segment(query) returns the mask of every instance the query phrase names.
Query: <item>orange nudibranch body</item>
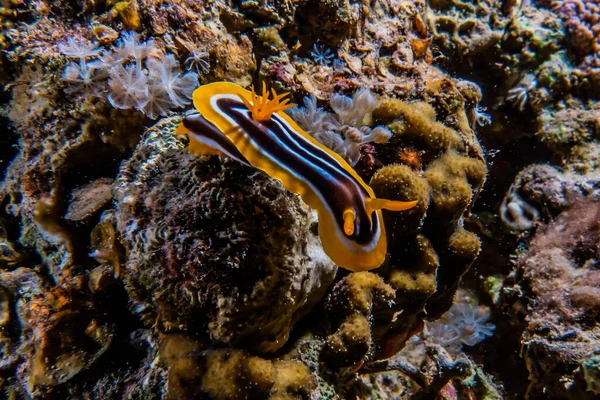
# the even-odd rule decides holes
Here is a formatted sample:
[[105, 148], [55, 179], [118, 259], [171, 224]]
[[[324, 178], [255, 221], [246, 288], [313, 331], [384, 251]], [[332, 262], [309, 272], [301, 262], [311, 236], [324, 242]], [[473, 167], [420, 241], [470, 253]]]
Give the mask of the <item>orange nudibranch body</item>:
[[199, 113], [185, 117], [175, 133], [188, 135], [190, 139], [189, 150], [196, 154], [224, 154], [238, 161], [261, 170], [281, 182], [288, 191], [299, 194], [305, 203], [317, 211], [319, 219], [319, 234], [325, 253], [338, 265], [351, 271], [364, 271], [379, 267], [385, 259], [387, 250], [386, 236], [381, 209], [400, 211], [412, 208], [418, 201], [403, 202], [375, 198], [373, 191], [343, 158], [317, 141], [302, 129], [282, 110], [290, 107], [280, 94], [269, 100], [266, 90], [259, 96], [232, 83], [219, 82], [202, 86], [193, 93], [193, 103]]

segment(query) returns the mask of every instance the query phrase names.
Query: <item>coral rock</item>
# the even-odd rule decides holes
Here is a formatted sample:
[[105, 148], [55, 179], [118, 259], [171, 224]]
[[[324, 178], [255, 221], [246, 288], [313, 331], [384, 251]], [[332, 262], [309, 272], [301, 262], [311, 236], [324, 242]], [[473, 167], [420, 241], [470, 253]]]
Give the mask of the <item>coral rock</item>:
[[600, 274], [597, 267], [600, 250], [598, 246], [600, 238], [600, 207], [597, 201], [583, 200], [558, 216], [556, 220], [535, 235], [531, 242], [529, 250], [518, 259], [518, 268], [522, 278], [518, 284], [526, 297], [522, 300], [527, 304], [526, 317], [526, 327], [521, 337], [521, 354], [530, 372], [528, 394], [529, 398], [536, 398], [541, 393], [553, 398], [578, 399], [594, 399], [593, 360], [600, 338], [600, 325], [598, 321], [598, 312], [600, 305]]

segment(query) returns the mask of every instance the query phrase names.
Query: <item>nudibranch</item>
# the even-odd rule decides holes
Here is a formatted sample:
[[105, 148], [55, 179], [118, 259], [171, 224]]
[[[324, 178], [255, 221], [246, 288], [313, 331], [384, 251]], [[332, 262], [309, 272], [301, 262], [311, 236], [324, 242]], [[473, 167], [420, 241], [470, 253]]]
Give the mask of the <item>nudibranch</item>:
[[213, 154], [226, 155], [240, 162], [263, 171], [273, 178], [279, 180], [288, 191], [299, 194], [304, 202], [317, 211], [319, 221], [318, 230], [324, 251], [338, 265], [351, 271], [362, 271], [377, 268], [383, 263], [387, 250], [387, 244], [381, 209], [400, 211], [409, 209], [415, 205], [416, 201], [401, 202], [376, 198], [372, 190], [344, 159], [317, 141], [297, 125], [283, 110], [293, 106], [288, 103], [289, 99], [282, 100], [287, 94], [278, 95], [272, 90], [273, 98], [269, 99], [269, 95], [264, 85], [262, 96], [231, 83], [219, 82], [198, 87], [193, 94], [193, 104], [199, 113], [186, 116], [175, 133], [187, 134], [190, 141], [188, 148], [193, 154]]

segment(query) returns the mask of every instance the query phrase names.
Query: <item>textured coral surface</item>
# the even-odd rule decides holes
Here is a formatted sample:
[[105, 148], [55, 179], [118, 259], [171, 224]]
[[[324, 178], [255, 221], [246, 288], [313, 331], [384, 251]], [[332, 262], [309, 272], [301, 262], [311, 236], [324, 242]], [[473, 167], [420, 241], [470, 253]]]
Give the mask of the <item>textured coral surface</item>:
[[[597, 345], [600, 333], [597, 314], [600, 303], [600, 273], [598, 269], [598, 257], [600, 250], [600, 208], [598, 202], [586, 200], [578, 203], [570, 209], [560, 214], [555, 222], [538, 233], [531, 242], [529, 251], [519, 258], [518, 264], [522, 288], [526, 289], [529, 300], [526, 304], [526, 327], [521, 340], [521, 353], [527, 364], [531, 382], [527, 392], [530, 398], [538, 398], [544, 387], [558, 397], [575, 399], [594, 398], [598, 393], [594, 379], [586, 377], [584, 365], [597, 355]], [[588, 374], [596, 367], [590, 365]]]

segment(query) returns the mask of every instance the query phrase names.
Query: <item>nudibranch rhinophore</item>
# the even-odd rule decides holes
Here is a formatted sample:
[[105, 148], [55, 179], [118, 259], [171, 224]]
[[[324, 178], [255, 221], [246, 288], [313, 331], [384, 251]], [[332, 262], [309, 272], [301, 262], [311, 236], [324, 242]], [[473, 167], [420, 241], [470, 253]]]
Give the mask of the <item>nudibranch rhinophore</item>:
[[381, 209], [397, 211], [407, 210], [416, 205], [417, 201], [402, 202], [375, 198], [373, 191], [344, 159], [317, 141], [297, 125], [283, 110], [294, 106], [287, 103], [290, 99], [282, 100], [287, 94], [278, 95], [272, 90], [273, 98], [269, 100], [269, 95], [264, 85], [262, 96], [231, 83], [219, 82], [198, 87], [193, 94], [193, 104], [199, 113], [186, 116], [177, 130], [176, 134], [187, 134], [190, 140], [188, 149], [195, 154], [215, 154], [226, 155], [240, 162], [261, 170], [281, 182], [288, 191], [299, 194], [304, 202], [317, 211], [319, 220], [318, 230], [325, 253], [338, 265], [351, 271], [362, 271], [377, 268], [382, 264], [386, 256], [387, 244]]

